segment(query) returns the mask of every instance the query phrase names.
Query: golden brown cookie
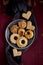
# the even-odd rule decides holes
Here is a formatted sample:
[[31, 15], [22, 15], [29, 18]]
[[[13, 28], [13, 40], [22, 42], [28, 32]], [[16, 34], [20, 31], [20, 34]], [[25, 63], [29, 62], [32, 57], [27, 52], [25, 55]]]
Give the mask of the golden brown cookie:
[[31, 11], [26, 12], [28, 13], [23, 13], [22, 16], [23, 17], [28, 20], [30, 17], [32, 13], [31, 12]]
[[19, 37], [19, 35], [17, 34], [13, 34], [10, 36], [10, 40], [12, 44], [13, 43], [16, 44], [17, 40]]
[[31, 21], [27, 21], [27, 25], [26, 29], [27, 29], [32, 26], [32, 22]]
[[25, 37], [28, 39], [29, 39], [33, 38], [33, 34], [34, 36], [33, 31], [29, 30], [28, 29], [25, 33]]
[[27, 44], [28, 40], [24, 37], [20, 37], [17, 41], [17, 46], [21, 48], [26, 47], [28, 43]]
[[22, 52], [17, 50], [18, 49], [13, 49], [13, 55], [14, 57], [19, 56], [23, 55], [22, 54]]
[[25, 29], [19, 29], [18, 32], [19, 35], [22, 36], [24, 35], [25, 31]]
[[30, 30], [35, 30], [35, 26], [32, 25], [30, 28]]
[[33, 26], [31, 21], [27, 21], [27, 25], [26, 29], [33, 30], [35, 29], [35, 26]]
[[17, 25], [13, 25], [10, 27], [10, 31], [13, 33], [17, 33], [17, 31], [19, 27]]
[[26, 23], [25, 20], [20, 20], [22, 21], [18, 22], [19, 27], [21, 28], [25, 28], [26, 27]]

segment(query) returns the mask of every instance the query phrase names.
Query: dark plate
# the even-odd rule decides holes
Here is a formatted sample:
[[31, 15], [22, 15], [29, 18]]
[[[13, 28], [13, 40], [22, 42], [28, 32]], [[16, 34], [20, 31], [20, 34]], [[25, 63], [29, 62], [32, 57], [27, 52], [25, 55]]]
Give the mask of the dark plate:
[[[17, 9], [14, 10], [14, 12], [16, 12], [12, 22], [10, 23], [9, 24], [6, 29], [5, 33], [5, 37], [7, 42], [11, 47], [16, 48], [19, 50], [23, 50], [22, 51], [30, 47], [33, 43], [36, 38], [37, 34], [37, 26], [35, 18], [33, 12], [32, 8], [27, 6], [27, 4], [23, 3], [18, 3], [17, 5]], [[27, 11], [31, 11], [32, 13], [32, 14], [29, 20], [27, 21], [31, 20], [32, 24], [35, 26], [35, 30], [33, 31], [34, 33], [34, 37], [28, 41], [28, 45], [27, 46], [23, 48], [19, 48], [18, 46], [13, 44], [9, 41], [9, 37], [11, 33], [10, 32], [9, 28], [14, 24], [17, 24], [19, 20], [23, 19], [27, 20], [26, 19], [22, 17], [22, 13], [27, 12]], [[15, 11], [18, 10], [17, 12]], [[14, 9], [14, 8], [13, 7], [13, 9]]]

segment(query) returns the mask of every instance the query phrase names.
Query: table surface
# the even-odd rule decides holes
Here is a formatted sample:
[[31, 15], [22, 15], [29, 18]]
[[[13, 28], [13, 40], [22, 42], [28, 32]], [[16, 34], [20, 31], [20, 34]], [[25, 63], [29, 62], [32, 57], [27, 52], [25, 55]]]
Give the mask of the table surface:
[[[22, 57], [22, 61], [24, 64], [25, 65], [43, 65], [43, 6], [41, 4], [40, 6], [38, 5], [34, 6], [32, 6], [34, 13], [34, 14], [36, 18], [38, 29], [38, 35], [36, 40], [32, 46], [28, 49], [26, 53], [24, 53]], [[0, 5], [0, 65], [6, 65], [7, 63], [5, 51], [6, 46], [5, 35], [5, 31], [6, 27], [10, 22], [12, 20], [12, 16], [7, 15], [4, 13], [5, 9], [4, 7]]]

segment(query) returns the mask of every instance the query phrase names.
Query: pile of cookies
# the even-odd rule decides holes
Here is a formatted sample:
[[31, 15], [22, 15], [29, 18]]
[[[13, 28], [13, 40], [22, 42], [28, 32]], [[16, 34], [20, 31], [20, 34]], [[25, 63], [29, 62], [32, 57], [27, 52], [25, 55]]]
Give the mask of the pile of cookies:
[[33, 26], [31, 21], [22, 20], [18, 22], [18, 25], [12, 25], [12, 28], [11, 26], [10, 30], [12, 34], [10, 35], [10, 39], [11, 43], [17, 44], [17, 46], [21, 48], [27, 46], [28, 42], [28, 38], [29, 39], [33, 38], [34, 34], [32, 30], [36, 29], [35, 28], [35, 26]]
[[14, 57], [21, 56], [22, 55], [22, 51], [18, 51], [15, 47], [15, 49], [13, 49], [13, 55]]
[[[33, 39], [34, 33], [33, 31], [35, 30], [35, 26], [31, 24], [33, 23], [31, 21], [27, 21], [30, 17], [32, 13], [31, 12], [31, 11], [26, 12], [28, 13], [24, 13], [23, 12], [22, 17], [26, 19], [27, 20], [21, 19], [20, 22], [19, 20], [17, 24], [13, 25], [10, 27], [10, 31], [12, 34], [10, 36], [10, 42], [13, 44], [18, 46], [18, 48], [23, 48], [27, 46], [28, 44], [28, 42], [32, 37]], [[23, 53], [20, 51], [18, 53], [17, 49], [14, 49], [13, 52], [14, 56], [22, 55], [21, 54]], [[16, 51], [16, 55], [15, 53]], [[15, 52], [14, 53], [14, 51], [15, 51]], [[17, 55], [17, 54], [18, 54], [19, 55]]]

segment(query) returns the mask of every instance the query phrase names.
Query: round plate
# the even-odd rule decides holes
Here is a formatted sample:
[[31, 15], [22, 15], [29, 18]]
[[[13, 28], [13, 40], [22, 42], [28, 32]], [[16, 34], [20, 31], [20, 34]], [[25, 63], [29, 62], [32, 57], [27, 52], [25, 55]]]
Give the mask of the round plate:
[[11, 33], [9, 29], [12, 25], [16, 24], [21, 20], [23, 19], [17, 19], [19, 20], [15, 20], [10, 23], [7, 27], [5, 33], [5, 37], [7, 42], [10, 46], [14, 48], [21, 49], [21, 50], [24, 49], [28, 48], [33, 42], [35, 39], [35, 35], [36, 33], [34, 29], [34, 37], [28, 41], [28, 45], [26, 47], [22, 48], [20, 48], [16, 45], [11, 43], [9, 39], [10, 37], [10, 35]]

